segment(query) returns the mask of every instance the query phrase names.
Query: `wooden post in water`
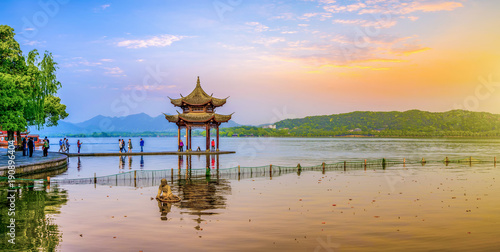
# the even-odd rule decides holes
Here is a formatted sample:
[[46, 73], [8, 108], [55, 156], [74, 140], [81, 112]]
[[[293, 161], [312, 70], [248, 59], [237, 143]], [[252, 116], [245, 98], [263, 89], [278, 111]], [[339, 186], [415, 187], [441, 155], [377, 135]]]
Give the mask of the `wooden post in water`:
[[423, 157], [421, 161], [422, 165], [423, 166], [424, 166], [426, 162], [424, 158]]
[[238, 165], [238, 182], [240, 179], [240, 165]]
[[322, 165], [322, 174], [325, 174], [325, 162], [323, 162]]
[[134, 187], [137, 187], [136, 178], [137, 180], [137, 170], [134, 170]]
[[364, 169], [366, 172], [367, 164], [367, 159], [364, 159]]
[[494, 165], [496, 168], [496, 155], [494, 158]]
[[346, 161], [344, 161], [344, 171], [346, 171]]
[[270, 171], [269, 172], [271, 180], [272, 178], [272, 164], [270, 164]]
[[173, 168], [171, 168], [171, 180], [173, 184]]
[[470, 155], [470, 160], [469, 161], [471, 167], [472, 165], [472, 157]]
[[94, 173], [94, 183], [95, 185], [97, 181], [96, 177], [96, 173]]
[[406, 158], [403, 158], [403, 167], [405, 167], [406, 162]]

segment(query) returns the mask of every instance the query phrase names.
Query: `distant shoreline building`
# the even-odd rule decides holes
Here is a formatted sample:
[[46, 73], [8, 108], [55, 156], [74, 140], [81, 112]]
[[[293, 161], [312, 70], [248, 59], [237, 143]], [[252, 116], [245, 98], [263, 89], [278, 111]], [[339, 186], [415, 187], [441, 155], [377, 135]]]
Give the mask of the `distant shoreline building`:
[[266, 126], [262, 126], [262, 128], [276, 129], [276, 125], [264, 125]]
[[177, 115], [170, 115], [164, 114], [166, 119], [170, 122], [175, 123], [178, 127], [178, 146], [181, 140], [181, 135], [180, 133], [182, 128], [186, 128], [186, 151], [192, 151], [191, 141], [192, 131], [193, 128], [205, 128], [206, 132], [206, 151], [210, 151], [210, 128], [216, 128], [216, 151], [219, 151], [219, 127], [221, 123], [227, 122], [231, 119], [232, 115], [223, 115], [215, 113], [215, 108], [223, 106], [229, 97], [223, 99], [215, 98], [211, 95], [209, 95], [201, 88], [199, 76], [198, 76], [196, 87], [190, 94], [184, 97], [181, 93], [181, 98], [175, 99], [168, 97], [173, 105], [182, 109], [182, 113], [177, 112]]

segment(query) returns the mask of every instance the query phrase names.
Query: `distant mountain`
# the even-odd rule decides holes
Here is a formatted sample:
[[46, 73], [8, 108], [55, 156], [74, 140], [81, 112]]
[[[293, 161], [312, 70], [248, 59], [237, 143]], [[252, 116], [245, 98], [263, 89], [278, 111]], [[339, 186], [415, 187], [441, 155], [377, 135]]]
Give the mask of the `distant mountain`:
[[453, 110], [445, 112], [431, 112], [416, 110], [410, 110], [403, 112], [396, 111], [386, 112], [358, 111], [349, 113], [317, 116], [293, 119], [287, 119], [274, 123], [275, 129], [263, 126], [259, 127], [243, 126], [223, 130], [220, 134], [230, 136], [302, 136], [377, 136], [428, 137], [452, 136], [457, 137], [500, 137], [500, 115], [484, 112], [476, 112], [461, 110]]
[[[177, 130], [177, 125], [170, 123], [165, 119], [164, 115], [160, 115], [156, 117], [152, 117], [144, 113], [137, 114], [121, 117], [110, 117], [99, 115], [83, 122], [77, 123], [72, 123], [61, 121], [60, 120], [58, 126], [52, 127], [47, 127], [41, 130], [37, 130], [33, 127], [30, 129], [33, 134], [45, 135], [49, 136], [71, 134], [88, 134], [104, 132], [110, 133], [113, 132], [129, 132], [133, 133], [144, 132], [160, 132], [173, 131]], [[228, 121], [230, 122], [221, 124], [221, 128], [241, 126], [233, 121]]]
[[485, 132], [489, 131], [500, 130], [500, 115], [484, 112], [476, 112], [461, 110], [453, 110], [445, 112], [431, 112], [416, 110], [410, 110], [403, 112], [394, 111], [386, 112], [357, 111], [349, 113], [319, 116], [313, 116], [295, 119], [288, 119], [280, 121], [275, 124], [278, 129], [288, 128], [289, 129], [303, 129], [301, 130], [314, 129], [328, 131], [360, 131], [364, 132], [377, 131], [416, 131], [425, 132], [448, 131], [477, 132]]

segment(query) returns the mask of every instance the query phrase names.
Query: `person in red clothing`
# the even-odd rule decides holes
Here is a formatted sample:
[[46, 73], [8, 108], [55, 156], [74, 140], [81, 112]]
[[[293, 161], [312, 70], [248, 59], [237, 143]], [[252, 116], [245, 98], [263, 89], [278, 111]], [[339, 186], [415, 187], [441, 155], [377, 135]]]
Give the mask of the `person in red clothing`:
[[211, 150], [214, 151], [215, 151], [215, 142], [212, 138], [211, 145]]

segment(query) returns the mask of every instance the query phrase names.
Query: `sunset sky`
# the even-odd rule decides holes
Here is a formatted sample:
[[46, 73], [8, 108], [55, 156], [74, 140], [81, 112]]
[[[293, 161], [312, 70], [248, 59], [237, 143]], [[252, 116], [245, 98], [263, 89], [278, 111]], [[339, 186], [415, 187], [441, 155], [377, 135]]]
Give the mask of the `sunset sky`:
[[443, 111], [460, 108], [476, 111], [500, 113], [500, 1], [484, 0], [365, 0], [250, 1], [246, 0], [167, 1], [100, 1], [44, 0], [40, 1], [1, 1], [0, 6], [0, 23], [13, 27], [24, 54], [35, 48], [52, 52], [60, 68], [57, 75], [64, 87], [58, 92], [70, 115], [65, 121], [80, 122], [100, 114], [108, 116], [120, 116], [144, 112], [154, 117], [162, 113], [176, 113], [167, 96], [174, 98], [189, 94], [195, 86], [198, 75], [206, 92], [220, 98], [230, 97], [219, 113], [234, 113], [233, 120], [241, 124], [269, 123], [290, 117], [343, 113], [354, 111], [402, 111], [412, 109]]

